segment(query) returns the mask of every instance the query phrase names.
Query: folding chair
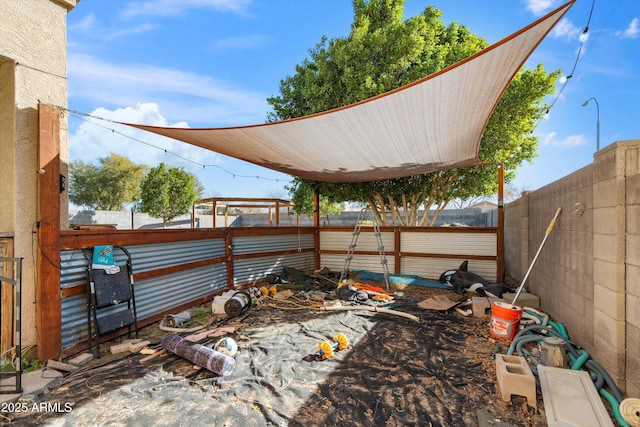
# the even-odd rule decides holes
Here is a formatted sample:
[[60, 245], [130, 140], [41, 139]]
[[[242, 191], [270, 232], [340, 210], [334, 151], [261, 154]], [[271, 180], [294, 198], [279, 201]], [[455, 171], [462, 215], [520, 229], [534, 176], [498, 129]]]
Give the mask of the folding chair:
[[126, 257], [126, 262], [124, 268], [120, 268], [118, 272], [110, 275], [108, 270], [93, 267], [94, 254], [95, 248], [84, 249], [83, 253], [88, 262], [87, 269], [87, 300], [88, 336], [89, 351], [92, 351], [92, 340], [95, 339], [96, 349], [96, 357], [100, 359], [100, 336], [127, 327], [128, 331], [128, 337], [131, 337], [132, 328], [135, 332], [135, 337], [138, 338], [138, 329], [133, 280], [131, 256], [124, 247], [113, 246], [113, 250], [120, 250]]

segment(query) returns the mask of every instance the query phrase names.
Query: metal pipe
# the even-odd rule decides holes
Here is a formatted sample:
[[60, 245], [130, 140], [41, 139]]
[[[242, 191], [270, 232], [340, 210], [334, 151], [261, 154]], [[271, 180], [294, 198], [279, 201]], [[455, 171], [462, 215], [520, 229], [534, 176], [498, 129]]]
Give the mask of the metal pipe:
[[562, 208], [558, 206], [558, 208], [546, 231], [542, 242], [528, 269], [522, 282], [518, 288], [516, 293], [512, 302], [515, 305], [524, 287], [526, 281], [546, 241], [548, 237], [551, 233], [555, 225], [557, 219], [560, 213]]

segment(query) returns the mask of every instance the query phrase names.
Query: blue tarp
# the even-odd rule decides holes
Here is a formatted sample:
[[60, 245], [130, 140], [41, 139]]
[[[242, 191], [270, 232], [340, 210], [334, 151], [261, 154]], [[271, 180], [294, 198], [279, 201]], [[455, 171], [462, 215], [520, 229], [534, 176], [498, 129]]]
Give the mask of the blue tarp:
[[[389, 281], [406, 285], [421, 286], [444, 289], [452, 289], [449, 285], [436, 281], [435, 281], [415, 275], [399, 274], [389, 274]], [[351, 272], [358, 279], [384, 282], [384, 274], [365, 270], [355, 270]]]

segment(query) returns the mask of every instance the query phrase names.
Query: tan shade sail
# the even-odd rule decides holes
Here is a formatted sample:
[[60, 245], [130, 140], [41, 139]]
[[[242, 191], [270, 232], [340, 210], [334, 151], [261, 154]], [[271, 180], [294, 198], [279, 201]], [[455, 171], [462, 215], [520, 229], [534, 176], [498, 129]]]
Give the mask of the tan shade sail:
[[470, 57], [447, 68], [401, 88], [355, 104], [321, 113], [287, 121], [229, 128], [173, 128], [126, 124], [295, 176], [321, 181], [346, 182], [359, 182], [395, 178], [472, 165], [480, 163], [478, 155], [482, 134], [491, 114], [512, 78], [537, 46], [573, 4], [573, 0], [519, 31]]

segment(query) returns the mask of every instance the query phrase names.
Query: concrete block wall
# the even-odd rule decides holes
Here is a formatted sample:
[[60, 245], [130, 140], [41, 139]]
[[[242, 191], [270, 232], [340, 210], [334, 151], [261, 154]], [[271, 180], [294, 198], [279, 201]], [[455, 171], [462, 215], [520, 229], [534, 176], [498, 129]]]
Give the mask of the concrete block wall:
[[625, 153], [628, 166], [626, 172], [626, 219], [625, 223], [626, 229], [626, 255], [625, 268], [626, 304], [625, 310], [626, 316], [626, 367], [627, 379], [635, 375], [635, 381], [627, 381], [627, 393], [631, 396], [640, 398], [640, 380], [638, 379], [640, 370], [640, 184], [639, 159], [640, 155], [638, 145], [632, 147]]
[[542, 310], [548, 313], [554, 320], [564, 323], [572, 340], [584, 348], [612, 376], [618, 387], [630, 397], [640, 397], [640, 379], [636, 374], [640, 365], [640, 260], [640, 140], [616, 142], [594, 154], [594, 163], [534, 192], [525, 192], [520, 200], [505, 206], [505, 266], [508, 273], [518, 280], [523, 278], [542, 242], [549, 223], [558, 207], [562, 207], [562, 213], [543, 247], [527, 281], [526, 288], [540, 297]]
[[514, 275], [521, 279], [526, 271], [526, 266], [522, 270], [523, 262], [521, 258], [528, 259], [527, 244], [528, 239], [527, 232], [526, 216], [524, 215], [523, 210], [526, 205], [527, 193], [523, 193], [522, 197], [511, 203], [505, 207], [504, 230], [504, 254], [505, 272], [509, 274]]
[[524, 272], [541, 246], [550, 222], [558, 208], [563, 209], [554, 228], [548, 237], [529, 278], [530, 290], [540, 297], [543, 310], [566, 325], [571, 336], [590, 353], [594, 351], [593, 342], [594, 338], [592, 322], [585, 322], [585, 313], [592, 313], [594, 301], [593, 276], [593, 243], [592, 236], [593, 214], [593, 168], [591, 165], [577, 171], [561, 180], [555, 182], [538, 191], [530, 193], [527, 200], [528, 228], [527, 257], [522, 258]]

